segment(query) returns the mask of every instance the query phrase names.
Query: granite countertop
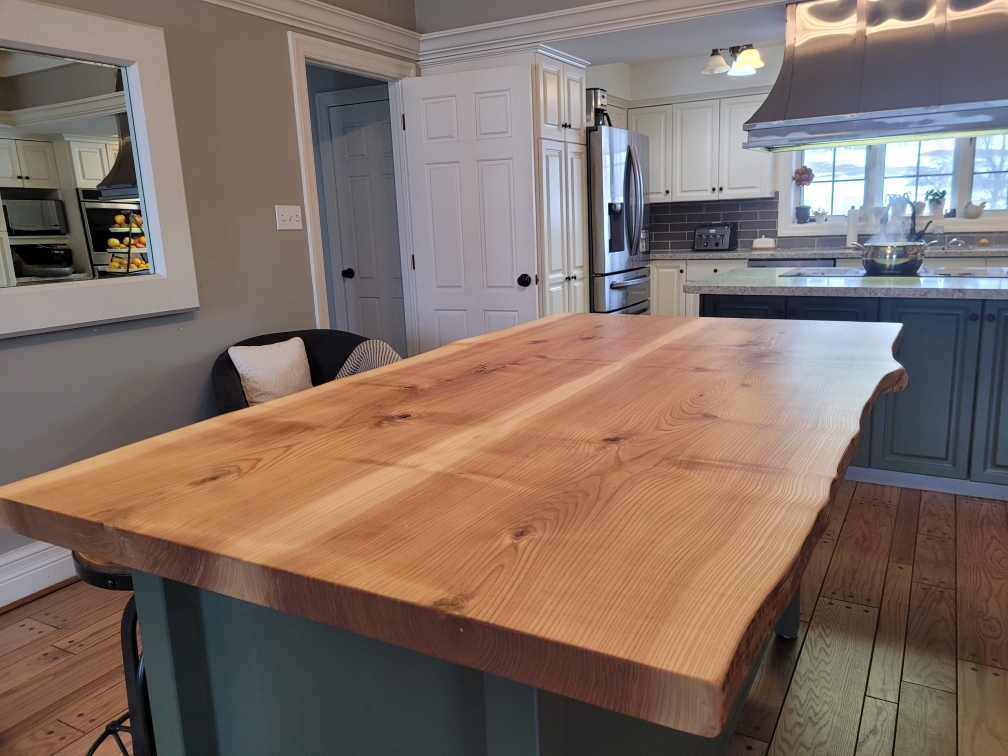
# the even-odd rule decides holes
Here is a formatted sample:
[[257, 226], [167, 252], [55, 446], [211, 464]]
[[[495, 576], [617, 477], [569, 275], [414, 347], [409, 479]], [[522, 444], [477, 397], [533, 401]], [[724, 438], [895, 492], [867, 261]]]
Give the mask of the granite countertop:
[[[753, 250], [749, 248], [721, 252], [688, 250], [671, 252], [651, 252], [649, 256], [651, 261], [669, 260], [772, 259], [860, 259], [861, 254], [860, 250], [845, 248], [780, 248], [769, 250]], [[933, 248], [928, 251], [928, 256], [946, 258], [970, 258], [992, 256], [1008, 256], [1008, 247], [980, 245], [975, 247]]]
[[[836, 275], [806, 276], [795, 277], [782, 275], [788, 272], [788, 268], [740, 268], [683, 285], [683, 292], [694, 294], [814, 296], [872, 297], [889, 298], [984, 299], [1008, 299], [1008, 277], [889, 276], [885, 277], [844, 276], [838, 267]], [[1008, 268], [991, 268], [1003, 276], [1008, 276]]]

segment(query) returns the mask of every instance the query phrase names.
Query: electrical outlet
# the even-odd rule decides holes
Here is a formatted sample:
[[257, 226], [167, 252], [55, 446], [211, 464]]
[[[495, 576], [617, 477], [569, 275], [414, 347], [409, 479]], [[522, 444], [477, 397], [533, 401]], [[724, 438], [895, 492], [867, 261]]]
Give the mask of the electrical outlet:
[[277, 230], [302, 230], [301, 206], [275, 205]]

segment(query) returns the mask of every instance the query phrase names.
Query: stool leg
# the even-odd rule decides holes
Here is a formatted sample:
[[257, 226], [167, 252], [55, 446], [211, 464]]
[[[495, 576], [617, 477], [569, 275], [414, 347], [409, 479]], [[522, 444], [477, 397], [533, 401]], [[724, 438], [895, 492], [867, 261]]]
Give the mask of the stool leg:
[[132, 736], [133, 756], [156, 756], [145, 668], [137, 637], [138, 618], [136, 608], [135, 598], [131, 596], [124, 611], [121, 626], [121, 635], [123, 658], [130, 723], [128, 731]]
[[774, 633], [779, 636], [785, 638], [793, 639], [798, 637], [799, 623], [800, 589], [795, 591], [794, 595], [774, 629]]

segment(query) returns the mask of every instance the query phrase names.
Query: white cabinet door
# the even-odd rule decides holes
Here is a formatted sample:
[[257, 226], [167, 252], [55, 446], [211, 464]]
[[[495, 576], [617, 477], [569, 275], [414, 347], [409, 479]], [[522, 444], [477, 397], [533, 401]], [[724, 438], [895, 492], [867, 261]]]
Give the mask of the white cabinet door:
[[544, 56], [537, 56], [537, 63], [539, 98], [539, 135], [543, 138], [565, 140], [564, 90], [565, 86], [563, 64], [559, 62]]
[[564, 73], [564, 117], [568, 126], [565, 130], [565, 137], [566, 141], [578, 144], [586, 144], [585, 79], [585, 71], [581, 68], [565, 64], [563, 69]]
[[544, 315], [568, 311], [568, 282], [569, 274], [567, 260], [565, 220], [566, 211], [565, 162], [565, 145], [561, 142], [542, 139], [540, 143], [540, 226], [545, 295]]
[[744, 149], [746, 134], [743, 127], [765, 100], [764, 95], [757, 95], [721, 99], [720, 106], [719, 133], [720, 137], [719, 160], [719, 198], [724, 199], [755, 198], [773, 196], [772, 167], [773, 153]]
[[119, 152], [119, 142], [108, 142], [106, 145], [106, 152], [110, 171], [115, 162]]
[[612, 126], [625, 129], [629, 129], [628, 110], [625, 108], [609, 104], [607, 110]]
[[70, 146], [74, 167], [77, 188], [95, 188], [102, 179], [108, 174], [110, 163], [108, 162], [107, 147], [105, 143], [71, 141]]
[[405, 114], [411, 233], [416, 266], [414, 274], [420, 352], [463, 338], [478, 335], [535, 319], [538, 313], [536, 288], [532, 283], [536, 270], [535, 224], [526, 221], [536, 213], [534, 153], [531, 68], [527, 65], [408, 78], [402, 82]]
[[6, 139], [0, 139], [0, 187], [22, 187], [23, 183], [16, 143], [16, 140]]
[[641, 108], [633, 108], [628, 111], [628, 125], [629, 129], [647, 136], [649, 140], [649, 181], [646, 189], [648, 202], [667, 202], [671, 200], [671, 179], [673, 164], [671, 153], [672, 141], [672, 106], [653, 106]]
[[672, 141], [672, 201], [682, 201], [710, 199], [718, 199], [718, 124], [720, 105], [718, 100], [673, 104]]
[[589, 311], [588, 232], [587, 213], [587, 149], [585, 145], [569, 143], [565, 147], [566, 159], [566, 217], [567, 263], [569, 280], [568, 311], [583, 313]]
[[653, 261], [651, 265], [651, 313], [655, 315], [680, 316], [685, 315], [685, 301], [682, 287], [685, 280], [686, 261]]
[[25, 141], [17, 140], [17, 151], [24, 180], [23, 187], [28, 188], [35, 188], [56, 189], [60, 188], [53, 145], [48, 142]]
[[[713, 275], [735, 269], [747, 267], [747, 260], [689, 260], [686, 264], [685, 282], [690, 283], [707, 278]], [[699, 294], [683, 294], [685, 315], [699, 317]]]

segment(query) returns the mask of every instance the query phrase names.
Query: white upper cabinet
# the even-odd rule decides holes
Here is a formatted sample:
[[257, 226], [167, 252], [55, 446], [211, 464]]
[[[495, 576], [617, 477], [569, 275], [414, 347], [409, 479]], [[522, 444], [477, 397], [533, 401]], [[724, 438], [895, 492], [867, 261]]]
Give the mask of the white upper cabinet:
[[538, 137], [584, 144], [585, 140], [586, 117], [585, 110], [585, 74], [583, 68], [564, 63], [548, 56], [536, 54]]
[[720, 137], [718, 194], [721, 199], [768, 197], [773, 195], [772, 179], [772, 153], [745, 149], [746, 133], [743, 127], [765, 100], [763, 95], [723, 98], [720, 102], [720, 114], [719, 133]]
[[629, 109], [627, 119], [629, 129], [647, 136], [649, 140], [649, 184], [646, 189], [648, 202], [671, 202], [671, 175], [673, 164], [671, 157], [673, 128], [672, 130], [673, 106], [666, 105]]
[[73, 162], [77, 187], [93, 189], [108, 173], [110, 165], [108, 161], [107, 148], [105, 142], [91, 142], [69, 141]]
[[719, 120], [720, 104], [718, 100], [673, 104], [672, 143], [672, 201], [691, 201], [718, 198], [718, 170]]
[[15, 140], [7, 139], [0, 139], [0, 187], [23, 187], [23, 182], [20, 172], [19, 160], [17, 152]]
[[53, 145], [47, 142], [2, 139], [0, 143], [0, 187], [8, 187], [54, 189], [60, 188]]

